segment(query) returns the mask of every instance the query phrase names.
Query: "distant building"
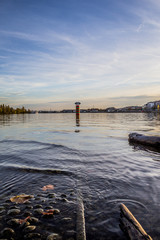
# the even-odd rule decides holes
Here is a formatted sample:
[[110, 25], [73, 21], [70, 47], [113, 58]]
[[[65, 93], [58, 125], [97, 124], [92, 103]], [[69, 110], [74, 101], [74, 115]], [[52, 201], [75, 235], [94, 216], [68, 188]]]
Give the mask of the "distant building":
[[116, 108], [114, 107], [110, 107], [106, 109], [106, 112], [111, 113], [112, 113], [116, 111]]

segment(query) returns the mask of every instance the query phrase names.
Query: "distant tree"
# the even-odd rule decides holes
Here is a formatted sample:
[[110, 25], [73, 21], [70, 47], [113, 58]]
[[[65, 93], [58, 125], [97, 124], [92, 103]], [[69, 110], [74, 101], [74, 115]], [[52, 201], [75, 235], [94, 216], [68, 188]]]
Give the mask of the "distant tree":
[[14, 109], [15, 108], [11, 107], [8, 105], [1, 104], [0, 107], [0, 114], [17, 114], [24, 113], [22, 114], [26, 113], [30, 113], [31, 111], [28, 109], [27, 111], [24, 107], [24, 105], [22, 108], [18, 108]]

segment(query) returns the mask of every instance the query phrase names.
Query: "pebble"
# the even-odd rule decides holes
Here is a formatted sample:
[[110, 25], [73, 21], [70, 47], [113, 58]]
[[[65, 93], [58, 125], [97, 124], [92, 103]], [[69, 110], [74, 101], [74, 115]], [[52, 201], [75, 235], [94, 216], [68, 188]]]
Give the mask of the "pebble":
[[71, 222], [72, 220], [73, 219], [69, 217], [67, 218], [68, 217], [62, 219], [63, 222]]
[[34, 207], [37, 208], [42, 208], [43, 206], [39, 204], [38, 204]]
[[53, 209], [53, 207], [51, 206], [47, 206], [46, 209]]
[[1, 232], [2, 236], [9, 238], [15, 235], [15, 233], [13, 229], [9, 228], [4, 228]]
[[5, 212], [5, 210], [1, 210], [0, 213], [0, 215], [3, 215]]
[[36, 228], [36, 226], [32, 225], [25, 227], [23, 231], [24, 233], [25, 231], [25, 233], [34, 231]]
[[61, 194], [62, 199], [63, 198], [66, 198], [68, 196], [65, 194]]
[[72, 237], [77, 233], [73, 230], [70, 230], [66, 231], [67, 238], [68, 237]]
[[20, 212], [20, 210], [18, 209], [12, 209], [8, 211], [7, 214], [8, 215], [15, 216], [13, 215], [18, 215]]
[[23, 222], [20, 226], [21, 229], [22, 227], [22, 229], [30, 225], [30, 222], [26, 221], [27, 222]]
[[66, 198], [62, 198], [61, 201], [65, 202], [69, 202], [68, 201]]
[[47, 238], [47, 240], [58, 240], [62, 239], [59, 234], [54, 233], [50, 234]]
[[25, 211], [23, 215], [23, 216], [27, 217], [28, 216], [32, 216], [32, 213], [28, 211]]
[[48, 193], [48, 198], [55, 198], [55, 194], [54, 193], [50, 193], [49, 195]]
[[29, 233], [25, 235], [24, 238], [27, 239], [39, 239], [37, 238], [41, 239], [41, 235], [38, 233]]
[[27, 207], [26, 205], [26, 209], [31, 209], [29, 210], [33, 209], [33, 206], [28, 205]]
[[19, 207], [15, 205], [16, 206], [11, 206], [10, 209], [19, 209], [20, 211], [20, 208]]
[[31, 223], [36, 223], [40, 220], [38, 218], [32, 217], [27, 220]]
[[8, 221], [7, 222], [8, 225], [12, 226], [16, 226], [20, 225], [19, 220], [20, 219], [13, 219], [15, 218], [12, 219]]
[[0, 206], [0, 211], [5, 210], [5, 207], [4, 206]]
[[58, 209], [54, 209], [54, 214], [59, 214], [60, 212], [60, 210]]
[[41, 208], [37, 209], [35, 209], [34, 212], [36, 214], [42, 214], [43, 211], [45, 211]]

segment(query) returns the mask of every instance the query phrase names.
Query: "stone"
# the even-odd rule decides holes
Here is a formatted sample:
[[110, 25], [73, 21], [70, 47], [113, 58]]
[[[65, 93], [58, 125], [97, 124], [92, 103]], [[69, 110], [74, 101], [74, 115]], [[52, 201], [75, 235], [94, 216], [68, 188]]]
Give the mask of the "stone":
[[5, 210], [1, 210], [0, 213], [0, 215], [4, 215], [5, 214]]
[[26, 205], [26, 209], [30, 209], [29, 210], [33, 209], [33, 206], [28, 205], [27, 207]]
[[25, 227], [23, 231], [24, 233], [25, 231], [25, 233], [34, 231], [36, 228], [36, 226], [32, 225]]
[[4, 206], [0, 206], [0, 211], [5, 210], [5, 207]]
[[64, 222], [71, 222], [72, 220], [72, 218], [68, 217], [64, 218], [61, 220]]
[[7, 215], [14, 216], [19, 214], [20, 212], [20, 210], [18, 209], [12, 209], [8, 211], [7, 214]]
[[53, 233], [49, 235], [46, 240], [58, 240], [62, 239], [59, 234]]
[[66, 236], [68, 237], [72, 237], [77, 233], [73, 230], [69, 230], [67, 231], [66, 232]]
[[53, 207], [51, 206], [47, 206], [46, 209], [53, 209]]
[[38, 218], [32, 217], [27, 220], [32, 224], [32, 223], [36, 223], [40, 220]]
[[19, 219], [16, 219], [14, 218], [8, 221], [7, 222], [8, 225], [12, 226], [16, 226], [20, 225]]
[[44, 207], [40, 204], [38, 204], [34, 207], [37, 208], [41, 208]]
[[5, 228], [1, 231], [1, 235], [5, 237], [10, 238], [15, 235], [15, 233], [13, 229], [9, 228]]
[[54, 214], [59, 214], [60, 212], [60, 210], [58, 209], [54, 209]]
[[62, 199], [63, 198], [66, 198], [68, 196], [65, 194], [61, 194]]
[[25, 211], [23, 215], [23, 216], [28, 217], [28, 216], [32, 216], [32, 213], [28, 211]]
[[43, 211], [44, 212], [45, 211], [41, 208], [37, 208], [39, 209], [35, 209], [34, 212], [36, 214], [37, 214], [41, 215]]
[[25, 235], [24, 238], [27, 239], [39, 239], [37, 238], [41, 239], [41, 235], [38, 233], [29, 233]]
[[48, 198], [55, 198], [55, 194], [54, 193], [50, 193], [49, 195], [48, 193]]
[[20, 226], [21, 230], [22, 229], [30, 225], [30, 222], [26, 221], [27, 222], [23, 222]]

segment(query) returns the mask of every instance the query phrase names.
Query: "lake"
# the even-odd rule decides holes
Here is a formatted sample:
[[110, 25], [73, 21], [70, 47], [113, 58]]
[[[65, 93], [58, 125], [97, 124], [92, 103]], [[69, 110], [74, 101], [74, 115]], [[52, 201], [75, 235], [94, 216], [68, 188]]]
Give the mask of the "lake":
[[[77, 191], [83, 199], [87, 239], [97, 240], [110, 239], [117, 239], [121, 240], [126, 239], [123, 233], [119, 227], [119, 218], [120, 214], [119, 205], [121, 202], [126, 205], [142, 225], [146, 231], [154, 239], [160, 239], [160, 213], [160, 152], [145, 148], [141, 146], [130, 145], [128, 141], [128, 134], [132, 132], [136, 132], [148, 135], [160, 136], [160, 114], [144, 113], [81, 113], [80, 119], [76, 121], [75, 114], [70, 113], [42, 114], [0, 115], [0, 205], [5, 207], [5, 215], [7, 212], [8, 208], [13, 208], [8, 201], [10, 197], [23, 193], [28, 194], [32, 194], [37, 197], [32, 200], [39, 204], [42, 202], [48, 205], [48, 199], [45, 194], [55, 193], [55, 200], [52, 202], [49, 195], [49, 204], [61, 208], [61, 214], [58, 221], [62, 218], [69, 216], [73, 221], [68, 225], [59, 224], [54, 226], [54, 231], [58, 233], [58, 227], [64, 239], [74, 238], [76, 229], [75, 223], [76, 215], [76, 211]], [[52, 233], [52, 226], [53, 219], [47, 219], [44, 228], [47, 234]], [[54, 190], [46, 192], [42, 192], [42, 187], [49, 184], [54, 185]], [[70, 233], [65, 233], [69, 227]], [[6, 217], [2, 215], [1, 220]], [[3, 228], [3, 223], [0, 227]]]

